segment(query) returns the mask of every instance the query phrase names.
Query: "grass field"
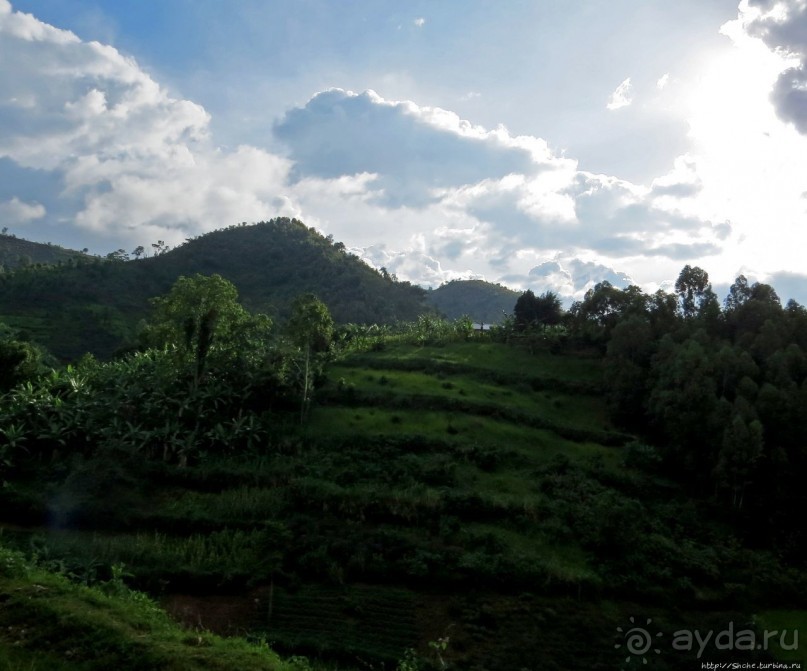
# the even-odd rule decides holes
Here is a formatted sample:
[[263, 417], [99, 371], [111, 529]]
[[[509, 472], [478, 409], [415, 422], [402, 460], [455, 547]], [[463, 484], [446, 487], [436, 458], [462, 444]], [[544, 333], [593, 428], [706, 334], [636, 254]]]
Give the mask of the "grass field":
[[[173, 611], [204, 628], [221, 629], [223, 601], [240, 633], [272, 643], [284, 654], [309, 654], [341, 669], [393, 669], [409, 647], [417, 650], [424, 670], [441, 667], [435, 641], [451, 639], [442, 654], [453, 669], [484, 671], [519, 669], [618, 668], [625, 657], [614, 648], [617, 627], [646, 611], [670, 626], [750, 616], [734, 586], [753, 583], [759, 595], [773, 592], [757, 575], [760, 559], [731, 542], [715, 548], [712, 540], [720, 530], [661, 474], [626, 467], [631, 438], [610, 424], [600, 389], [602, 371], [598, 359], [585, 355], [528, 352], [498, 344], [474, 341], [427, 347], [396, 345], [333, 362], [304, 426], [282, 426], [263, 448], [179, 467], [133, 460], [122, 466], [127, 477], [89, 461], [55, 465], [45, 481], [22, 483], [11, 493], [39, 528], [5, 529], [0, 541], [37, 555], [40, 564], [90, 586], [109, 583], [111, 567], [123, 563], [132, 575], [127, 582], [177, 606]], [[158, 647], [195, 659], [182, 645], [213, 651], [227, 644], [269, 666], [229, 665], [233, 668], [294, 668], [243, 642], [225, 643], [206, 633], [178, 634], [160, 619], [152, 630], [148, 620], [119, 629], [123, 641], [138, 629]], [[62, 662], [25, 656], [25, 650], [0, 631], [0, 668], [77, 668], [62, 645]], [[6, 582], [0, 598], [33, 597], [32, 586]], [[694, 668], [692, 655], [660, 659], [657, 669]], [[772, 604], [758, 621], [777, 624], [795, 620]], [[73, 598], [103, 600], [102, 591], [71, 592]], [[72, 589], [64, 578], [53, 578], [52, 594]], [[764, 575], [779, 579], [774, 565]], [[82, 479], [65, 475], [80, 470]]]

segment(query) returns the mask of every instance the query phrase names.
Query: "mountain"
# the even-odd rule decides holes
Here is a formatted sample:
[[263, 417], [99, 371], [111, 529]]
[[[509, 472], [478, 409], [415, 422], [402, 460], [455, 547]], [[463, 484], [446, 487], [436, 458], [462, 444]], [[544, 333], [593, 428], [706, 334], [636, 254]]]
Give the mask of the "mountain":
[[30, 241], [5, 233], [0, 233], [0, 273], [14, 270], [21, 267], [26, 267], [33, 264], [56, 265], [74, 260], [89, 258], [85, 253], [68, 249], [49, 243], [39, 243]]
[[503, 313], [512, 314], [514, 306], [521, 293], [498, 284], [494, 284], [480, 280], [454, 280], [444, 284], [437, 289], [427, 292], [427, 301], [449, 319], [455, 319], [467, 315], [475, 322], [498, 323], [502, 321]]
[[385, 323], [415, 319], [419, 314], [432, 310], [424, 300], [424, 289], [387, 278], [345, 250], [344, 245], [322, 235], [297, 220], [283, 218], [251, 225], [233, 226], [192, 239], [174, 250], [158, 252], [155, 256], [129, 261], [86, 257], [71, 260], [60, 266], [28, 267], [0, 276], [0, 320], [29, 334], [62, 360], [74, 359], [87, 351], [106, 358], [133, 338], [139, 322], [149, 315], [149, 298], [166, 293], [180, 275], [218, 273], [237, 286], [241, 302], [250, 310], [283, 320], [293, 299], [300, 293], [313, 292], [328, 306], [337, 323]]

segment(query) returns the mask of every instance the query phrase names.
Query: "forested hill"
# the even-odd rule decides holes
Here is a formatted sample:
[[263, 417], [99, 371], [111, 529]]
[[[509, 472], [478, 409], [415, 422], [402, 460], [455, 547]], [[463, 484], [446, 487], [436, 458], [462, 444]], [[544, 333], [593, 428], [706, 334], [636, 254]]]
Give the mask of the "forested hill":
[[218, 273], [236, 285], [243, 305], [254, 311], [264, 312], [277, 319], [283, 319], [293, 298], [303, 292], [313, 292], [327, 305], [336, 322], [383, 323], [413, 319], [430, 309], [424, 300], [424, 289], [385, 277], [345, 250], [344, 245], [325, 237], [296, 220], [283, 218], [252, 225], [241, 225], [219, 230], [189, 241], [174, 250], [156, 247], [156, 255], [127, 261], [123, 251], [106, 260], [94, 259], [72, 261], [57, 267], [28, 267], [0, 276], [0, 320], [29, 334], [61, 359], [73, 359], [88, 351], [105, 358], [132, 338], [139, 321], [149, 313], [149, 298], [166, 293], [180, 275]]
[[510, 316], [520, 293], [498, 284], [477, 280], [454, 280], [444, 284], [437, 289], [427, 292], [427, 300], [449, 319], [456, 319], [466, 315], [476, 322], [493, 323], [501, 322], [504, 313]]
[[49, 243], [38, 243], [19, 238], [4, 231], [0, 236], [0, 273], [10, 271], [35, 264], [55, 265], [73, 260], [88, 258], [85, 253], [68, 249]]

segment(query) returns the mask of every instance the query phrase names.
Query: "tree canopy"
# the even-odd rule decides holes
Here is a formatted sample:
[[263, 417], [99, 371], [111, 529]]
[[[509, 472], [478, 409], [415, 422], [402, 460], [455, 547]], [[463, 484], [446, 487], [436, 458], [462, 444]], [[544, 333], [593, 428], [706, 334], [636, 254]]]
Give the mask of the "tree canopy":
[[195, 363], [197, 380], [202, 374], [206, 363], [210, 358], [219, 363], [254, 356], [271, 329], [271, 321], [266, 315], [251, 315], [238, 301], [238, 294], [234, 285], [219, 275], [204, 276], [198, 274], [191, 277], [181, 276], [166, 295], [152, 299], [154, 309], [153, 316], [144, 333], [146, 343], [153, 346], [169, 347], [175, 350], [183, 362]]

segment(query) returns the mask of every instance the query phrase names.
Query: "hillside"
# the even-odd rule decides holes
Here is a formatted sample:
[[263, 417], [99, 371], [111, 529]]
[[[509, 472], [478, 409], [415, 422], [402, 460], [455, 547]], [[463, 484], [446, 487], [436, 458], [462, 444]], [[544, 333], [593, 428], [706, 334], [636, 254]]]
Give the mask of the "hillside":
[[48, 243], [39, 243], [26, 240], [7, 234], [0, 234], [0, 272], [6, 272], [36, 264], [53, 265], [64, 264], [73, 261], [90, 258], [84, 253]]
[[[302, 654], [339, 663], [338, 669], [393, 668], [410, 647], [432, 664], [397, 668], [509, 671], [521, 669], [616, 669], [626, 658], [624, 630], [637, 618], [668, 634], [652, 668], [666, 670], [700, 668], [700, 661], [770, 661], [778, 650], [671, 650], [669, 634], [686, 628], [721, 632], [729, 621], [760, 629], [766, 621], [789, 627], [803, 615], [802, 574], [780, 564], [775, 557], [747, 546], [708, 505], [698, 506], [680, 486], [652, 468], [651, 451], [611, 425], [602, 392], [602, 359], [584, 353], [525, 350], [474, 338], [422, 345], [390, 340], [330, 364], [307, 424], [265, 412], [262, 404], [222, 385], [214, 409], [197, 416], [220, 423], [225, 440], [216, 451], [206, 447], [185, 464], [151, 455], [136, 414], [143, 406], [161, 413], [163, 367], [128, 372], [124, 361], [109, 365], [108, 382], [139, 403], [125, 412], [134, 425], [100, 426], [94, 438], [82, 418], [67, 440], [86, 456], [71, 461], [41, 459], [56, 443], [49, 425], [34, 433], [7, 476], [15, 484], [0, 491], [4, 544], [31, 551], [80, 580], [93, 582], [108, 576], [110, 566], [125, 563], [131, 584], [160, 596], [161, 602], [180, 621], [224, 634], [245, 633], [270, 642], [283, 654]], [[101, 404], [121, 405], [89, 382], [75, 409], [93, 414]], [[21, 389], [18, 416], [39, 420], [24, 403], [36, 402]], [[59, 413], [69, 417], [72, 403], [67, 395]], [[64, 395], [65, 382], [54, 382], [56, 393]]]
[[127, 589], [121, 578], [125, 568], [119, 565], [110, 579], [89, 586], [73, 583], [62, 573], [48, 571], [28, 560], [20, 553], [9, 551], [0, 546], [0, 654], [0, 669], [11, 671], [26, 669], [54, 671], [105, 671], [112, 668], [122, 671], [140, 671], [144, 669], [161, 669], [165, 671], [212, 671], [233, 667], [241, 671], [304, 671], [311, 668], [283, 661], [267, 647], [184, 628], [173, 621], [147, 595]]
[[500, 323], [504, 314], [511, 315], [520, 293], [500, 285], [478, 280], [455, 280], [441, 285], [438, 289], [427, 291], [427, 301], [449, 319], [457, 319], [467, 314], [473, 321], [478, 323], [483, 322], [489, 324]]
[[269, 222], [231, 227], [196, 238], [171, 251], [133, 261], [81, 260], [61, 267], [25, 268], [0, 278], [0, 321], [25, 331], [62, 360], [74, 359], [88, 351], [105, 358], [134, 337], [138, 322], [149, 314], [149, 298], [164, 294], [180, 275], [218, 273], [235, 284], [244, 305], [252, 311], [263, 312], [277, 319], [283, 319], [294, 296], [311, 291], [327, 304], [335, 320], [341, 323], [387, 323], [413, 319], [430, 309], [423, 300], [424, 291], [407, 283], [387, 279], [344, 249], [296, 220], [278, 219]]

